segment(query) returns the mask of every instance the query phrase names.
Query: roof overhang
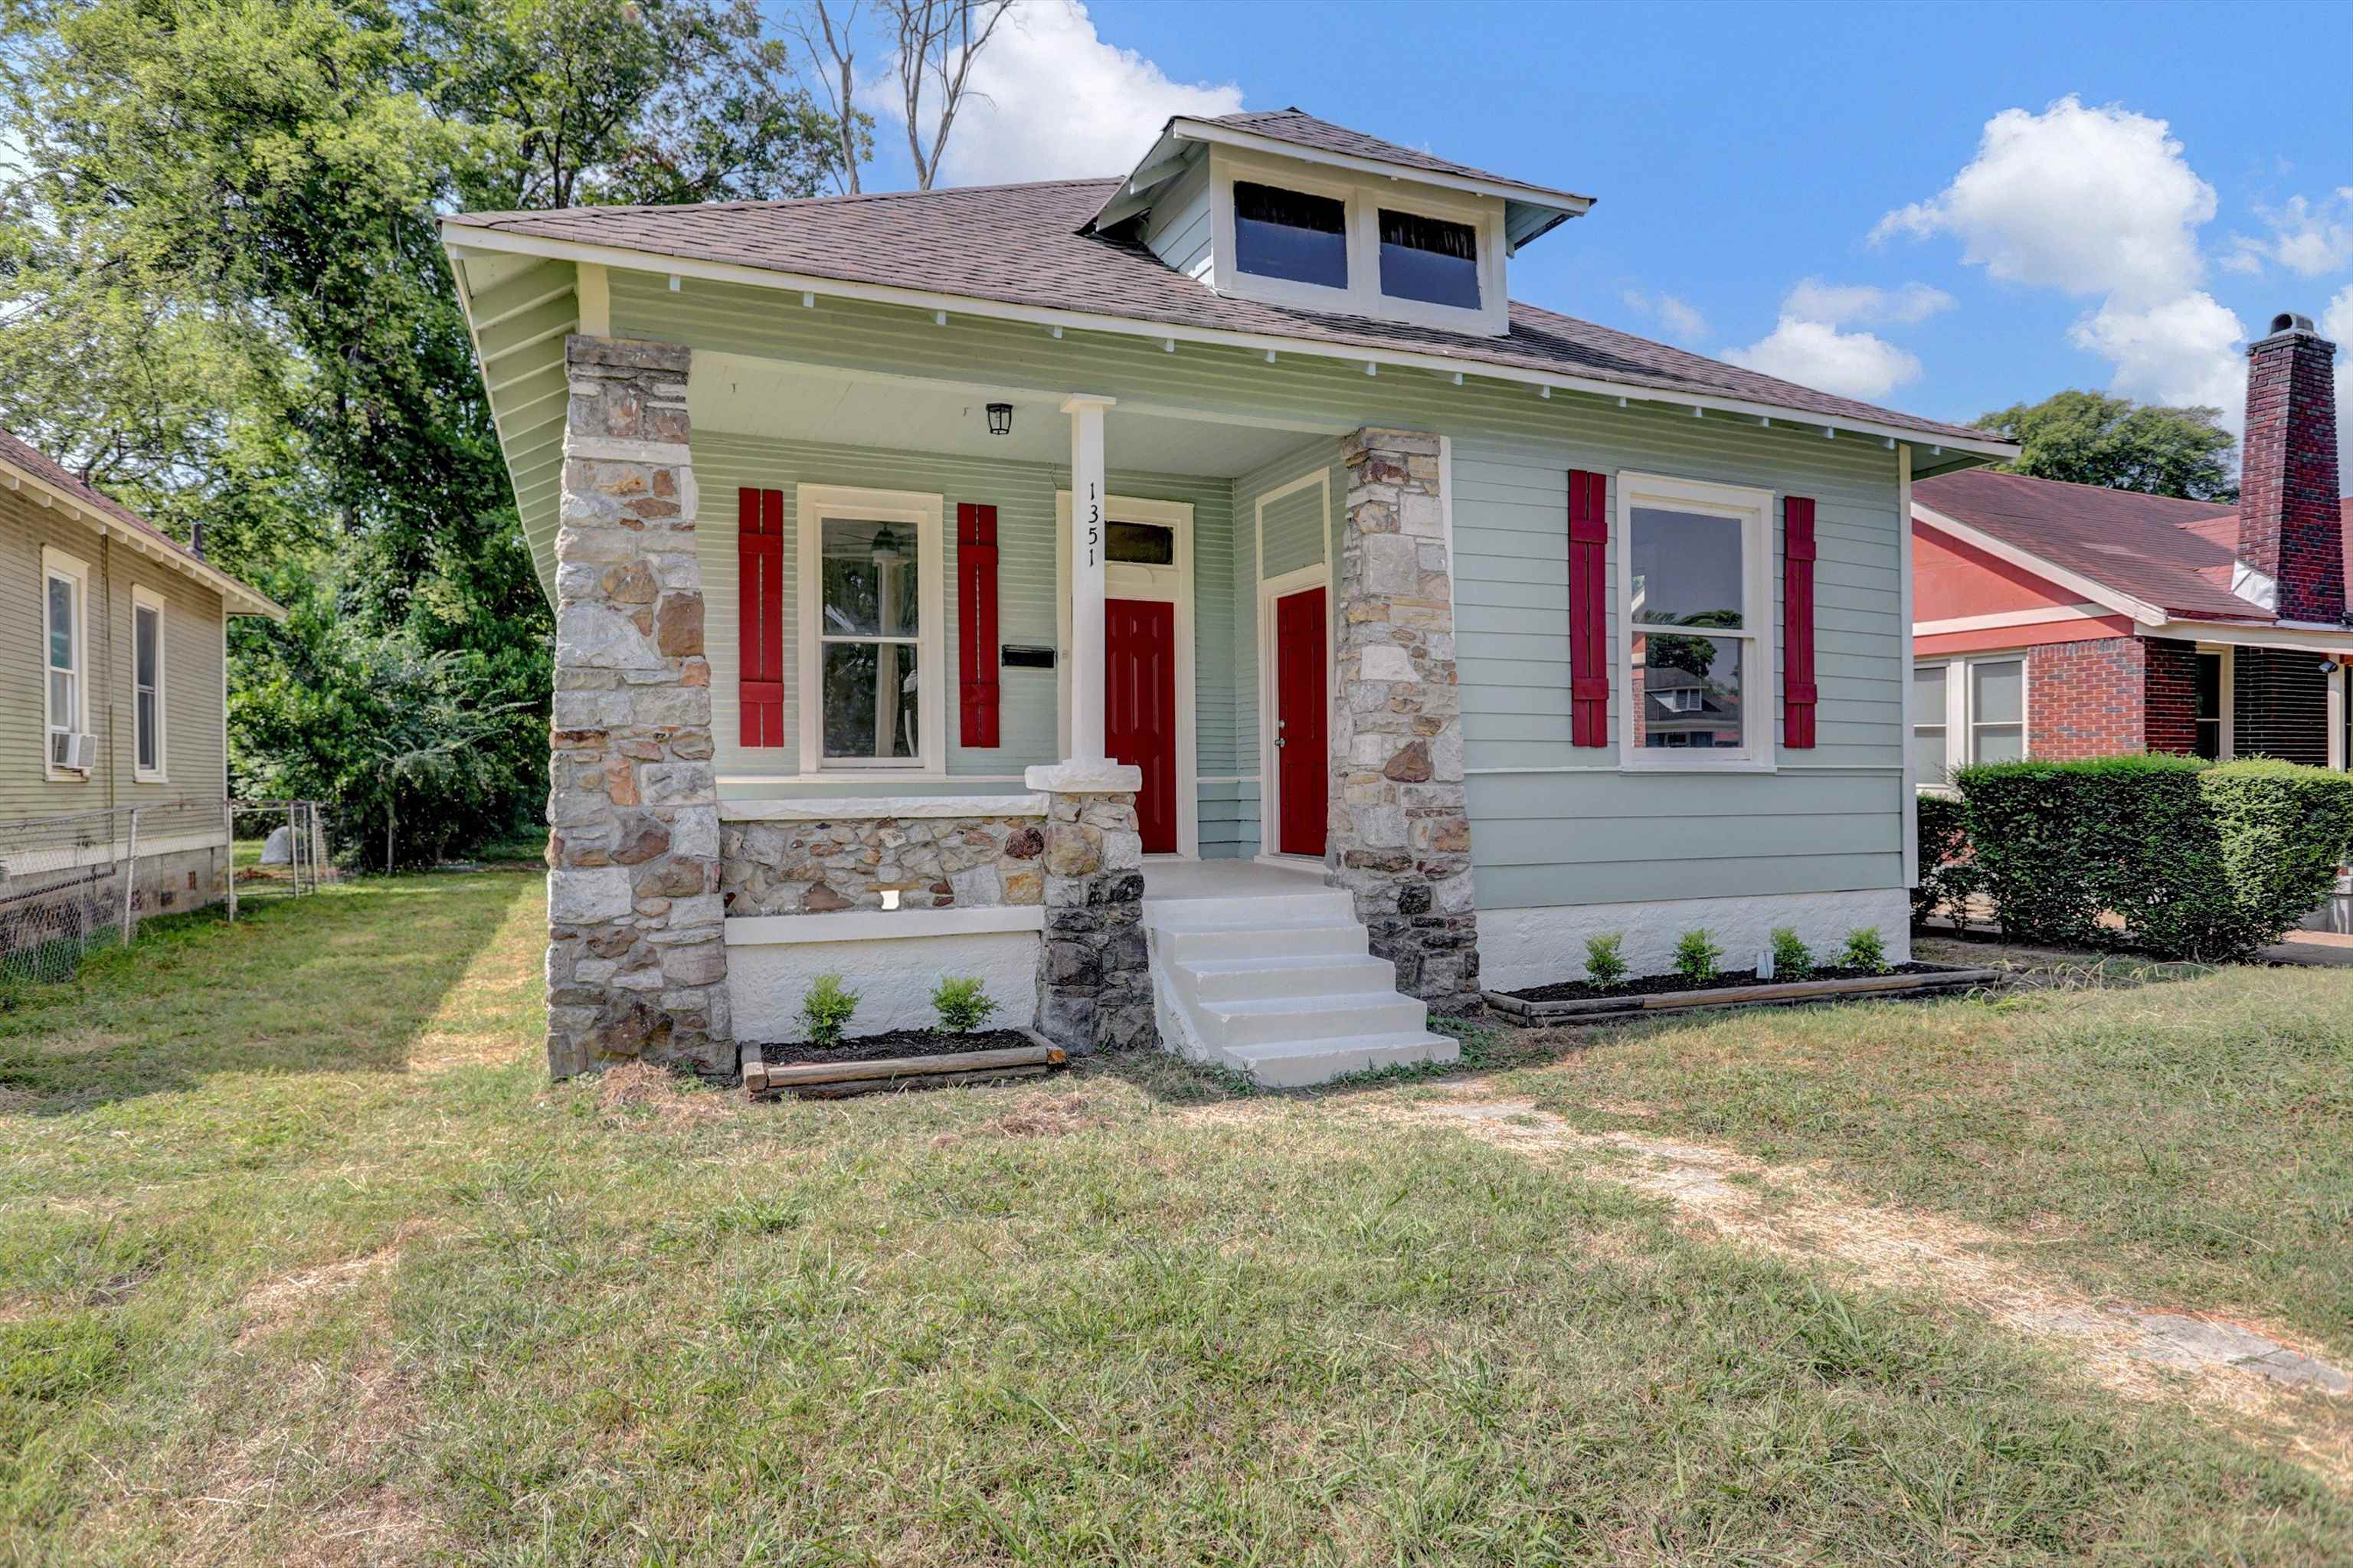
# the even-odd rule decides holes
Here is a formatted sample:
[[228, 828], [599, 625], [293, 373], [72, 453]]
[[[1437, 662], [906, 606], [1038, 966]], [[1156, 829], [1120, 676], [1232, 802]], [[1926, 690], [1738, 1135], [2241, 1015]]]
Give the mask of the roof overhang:
[[2253, 647], [2337, 656], [2341, 662], [2353, 659], [2353, 628], [2302, 623], [2244, 623], [2185, 620], [2168, 621], [2145, 631], [2143, 635], [2234, 647]]
[[930, 313], [954, 312], [986, 320], [1334, 361], [1349, 365], [1422, 371], [1458, 381], [1466, 376], [1550, 392], [1557, 390], [1673, 408], [1875, 439], [1892, 448], [1902, 442], [1942, 461], [1926, 472], [2016, 460], [2020, 446], [1993, 437], [1962, 438], [1942, 432], [1925, 432], [1883, 420], [1849, 418], [1725, 395], [1572, 376], [1450, 354], [1369, 346], [1039, 306], [702, 260], [679, 254], [521, 235], [467, 224], [458, 216], [440, 219], [441, 239], [453, 260], [464, 260], [470, 252], [517, 254], [797, 293], [898, 306]]
[[227, 614], [255, 615], [283, 621], [290, 612], [231, 575], [89, 503], [0, 456], [0, 485], [27, 496], [37, 505], [58, 512], [71, 519], [96, 528], [137, 552], [209, 588], [221, 596]]
[[1122, 188], [1091, 222], [1090, 228], [1107, 228], [1150, 207], [1148, 193], [1184, 169], [1192, 145], [1217, 144], [1249, 150], [1326, 167], [1421, 184], [1499, 199], [1505, 205], [1504, 233], [1507, 249], [1513, 253], [1558, 225], [1590, 210], [1594, 197], [1510, 180], [1430, 170], [1392, 161], [1320, 149], [1202, 119], [1178, 115], [1171, 119], [1154, 145]]

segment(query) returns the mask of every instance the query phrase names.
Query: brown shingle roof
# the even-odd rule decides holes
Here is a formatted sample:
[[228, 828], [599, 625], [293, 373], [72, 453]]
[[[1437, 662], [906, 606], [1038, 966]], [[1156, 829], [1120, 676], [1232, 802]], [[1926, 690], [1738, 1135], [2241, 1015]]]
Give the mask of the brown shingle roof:
[[1977, 469], [1936, 476], [1915, 483], [1915, 503], [2116, 590], [2181, 617], [2270, 622], [2274, 616], [2230, 591], [2236, 533], [2236, 509], [2232, 503], [2182, 500]]
[[1293, 107], [1279, 111], [1238, 112], [1208, 118], [1205, 122], [1299, 146], [1350, 156], [1379, 161], [1435, 173], [1536, 190], [1542, 189], [1525, 181], [1453, 162], [1328, 122]]
[[217, 588], [227, 588], [269, 613], [281, 613], [274, 604], [115, 500], [86, 483], [36, 448], [5, 429], [0, 429], [0, 462], [33, 476], [88, 507], [103, 514], [165, 549], [181, 567]]
[[1953, 441], [1986, 442], [1989, 435], [1824, 393], [1516, 302], [1510, 305], [1511, 332], [1500, 338], [1294, 309], [1219, 295], [1130, 240], [1079, 232], [1121, 181], [1097, 179], [783, 201], [467, 214], [445, 220], [453, 226], [678, 258], [1040, 308], [1091, 313], [1140, 322], [1295, 339], [1373, 352], [1398, 351], [1599, 381], [1648, 392], [1716, 397], [1850, 423], [1865, 423]]

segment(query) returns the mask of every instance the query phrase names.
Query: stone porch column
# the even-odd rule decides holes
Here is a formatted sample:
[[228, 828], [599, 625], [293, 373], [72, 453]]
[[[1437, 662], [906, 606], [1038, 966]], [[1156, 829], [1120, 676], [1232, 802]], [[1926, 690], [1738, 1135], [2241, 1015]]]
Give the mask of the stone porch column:
[[1367, 427], [1345, 439], [1345, 518], [1335, 584], [1336, 639], [1326, 881], [1350, 892], [1374, 955], [1395, 961], [1398, 990], [1450, 1014], [1479, 1008], [1479, 969], [1453, 631], [1451, 569], [1440, 489], [1439, 441], [1433, 435]]
[[720, 847], [711, 715], [686, 397], [691, 351], [672, 345], [575, 335], [565, 344], [570, 389], [556, 555], [557, 607], [550, 804], [549, 1065], [558, 1078], [634, 1057], [722, 1073], [733, 1065], [718, 861]]
[[1039, 968], [1037, 1030], [1074, 1055], [1154, 1044], [1157, 1037], [1145, 937], [1141, 924], [1143, 846], [1134, 805], [1142, 772], [1134, 766], [1082, 759], [1026, 769], [1028, 788], [1050, 795], [1044, 853], [1044, 930]]

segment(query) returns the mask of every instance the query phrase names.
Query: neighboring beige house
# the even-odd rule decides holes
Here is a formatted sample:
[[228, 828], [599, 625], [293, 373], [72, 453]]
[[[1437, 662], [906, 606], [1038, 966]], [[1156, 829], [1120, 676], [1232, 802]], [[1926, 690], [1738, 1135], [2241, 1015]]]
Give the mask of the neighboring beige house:
[[[226, 625], [229, 615], [284, 616], [284, 610], [15, 437], [0, 430], [0, 905], [23, 905], [60, 885], [65, 874], [117, 867], [128, 847], [127, 808], [140, 807], [136, 904], [146, 913], [198, 906], [223, 896], [228, 878], [226, 766]], [[11, 926], [0, 907], [0, 942]]]

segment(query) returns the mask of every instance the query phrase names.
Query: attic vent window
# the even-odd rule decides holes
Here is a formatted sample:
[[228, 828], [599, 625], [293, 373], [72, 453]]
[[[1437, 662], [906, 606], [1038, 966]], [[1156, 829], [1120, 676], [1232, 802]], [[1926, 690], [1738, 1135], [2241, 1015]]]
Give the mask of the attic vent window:
[[1259, 276], [1345, 290], [1348, 285], [1345, 203], [1340, 200], [1239, 180], [1234, 185], [1236, 265], [1240, 271]]
[[1472, 225], [1383, 208], [1379, 213], [1381, 291], [1388, 297], [1476, 310], [1481, 304], [1476, 231]]

